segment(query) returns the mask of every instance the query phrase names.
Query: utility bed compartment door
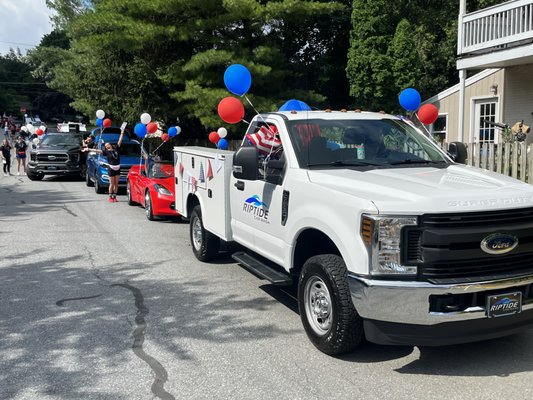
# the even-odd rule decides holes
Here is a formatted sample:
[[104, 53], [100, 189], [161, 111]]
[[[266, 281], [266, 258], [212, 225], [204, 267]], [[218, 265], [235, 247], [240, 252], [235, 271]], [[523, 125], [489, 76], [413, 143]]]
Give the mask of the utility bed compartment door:
[[207, 148], [195, 147], [176, 147], [174, 151], [175, 171], [176, 208], [183, 216], [190, 217], [187, 213], [187, 200], [192, 194], [198, 198], [202, 207], [202, 217], [205, 229], [225, 240], [232, 240], [231, 235], [229, 197], [229, 186], [232, 169], [233, 157], [233, 152]]

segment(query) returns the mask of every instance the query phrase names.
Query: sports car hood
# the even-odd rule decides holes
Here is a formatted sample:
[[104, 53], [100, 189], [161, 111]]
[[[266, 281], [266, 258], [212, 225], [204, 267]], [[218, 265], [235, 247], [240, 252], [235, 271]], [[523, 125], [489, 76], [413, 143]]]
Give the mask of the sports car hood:
[[377, 169], [365, 171], [348, 169], [309, 170], [308, 175], [311, 182], [330, 189], [352, 195], [358, 198], [372, 201], [381, 213], [419, 214], [424, 213], [479, 211], [497, 209], [533, 206], [533, 186], [505, 176], [476, 168], [462, 165], [454, 165], [442, 169], [434, 167]]

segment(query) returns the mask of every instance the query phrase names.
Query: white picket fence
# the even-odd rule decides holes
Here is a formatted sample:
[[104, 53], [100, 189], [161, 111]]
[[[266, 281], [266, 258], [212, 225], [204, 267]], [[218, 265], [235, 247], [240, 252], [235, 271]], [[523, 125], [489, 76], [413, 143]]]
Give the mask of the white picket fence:
[[[528, 145], [524, 142], [516, 142], [514, 143], [495, 144], [493, 143], [467, 143], [468, 156], [466, 164], [506, 175], [533, 185], [533, 145]], [[442, 148], [447, 149], [448, 145], [444, 143]]]

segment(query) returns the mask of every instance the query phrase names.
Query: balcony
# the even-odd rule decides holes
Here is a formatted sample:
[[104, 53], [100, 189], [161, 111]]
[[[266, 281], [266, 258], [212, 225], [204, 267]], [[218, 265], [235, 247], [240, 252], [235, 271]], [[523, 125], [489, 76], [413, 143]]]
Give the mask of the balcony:
[[[533, 0], [513, 0], [475, 12], [459, 15], [458, 53], [457, 69], [469, 69], [494, 68], [533, 63]], [[464, 10], [464, 0], [462, 0], [462, 9]]]

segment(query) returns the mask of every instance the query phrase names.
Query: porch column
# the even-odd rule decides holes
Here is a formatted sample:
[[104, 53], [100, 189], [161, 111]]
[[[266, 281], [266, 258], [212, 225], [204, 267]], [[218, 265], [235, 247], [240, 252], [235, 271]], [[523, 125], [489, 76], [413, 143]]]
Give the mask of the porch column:
[[466, 74], [466, 70], [459, 70], [460, 85], [459, 96], [458, 124], [458, 141], [464, 142], [465, 138], [464, 137], [465, 101], [465, 88]]

